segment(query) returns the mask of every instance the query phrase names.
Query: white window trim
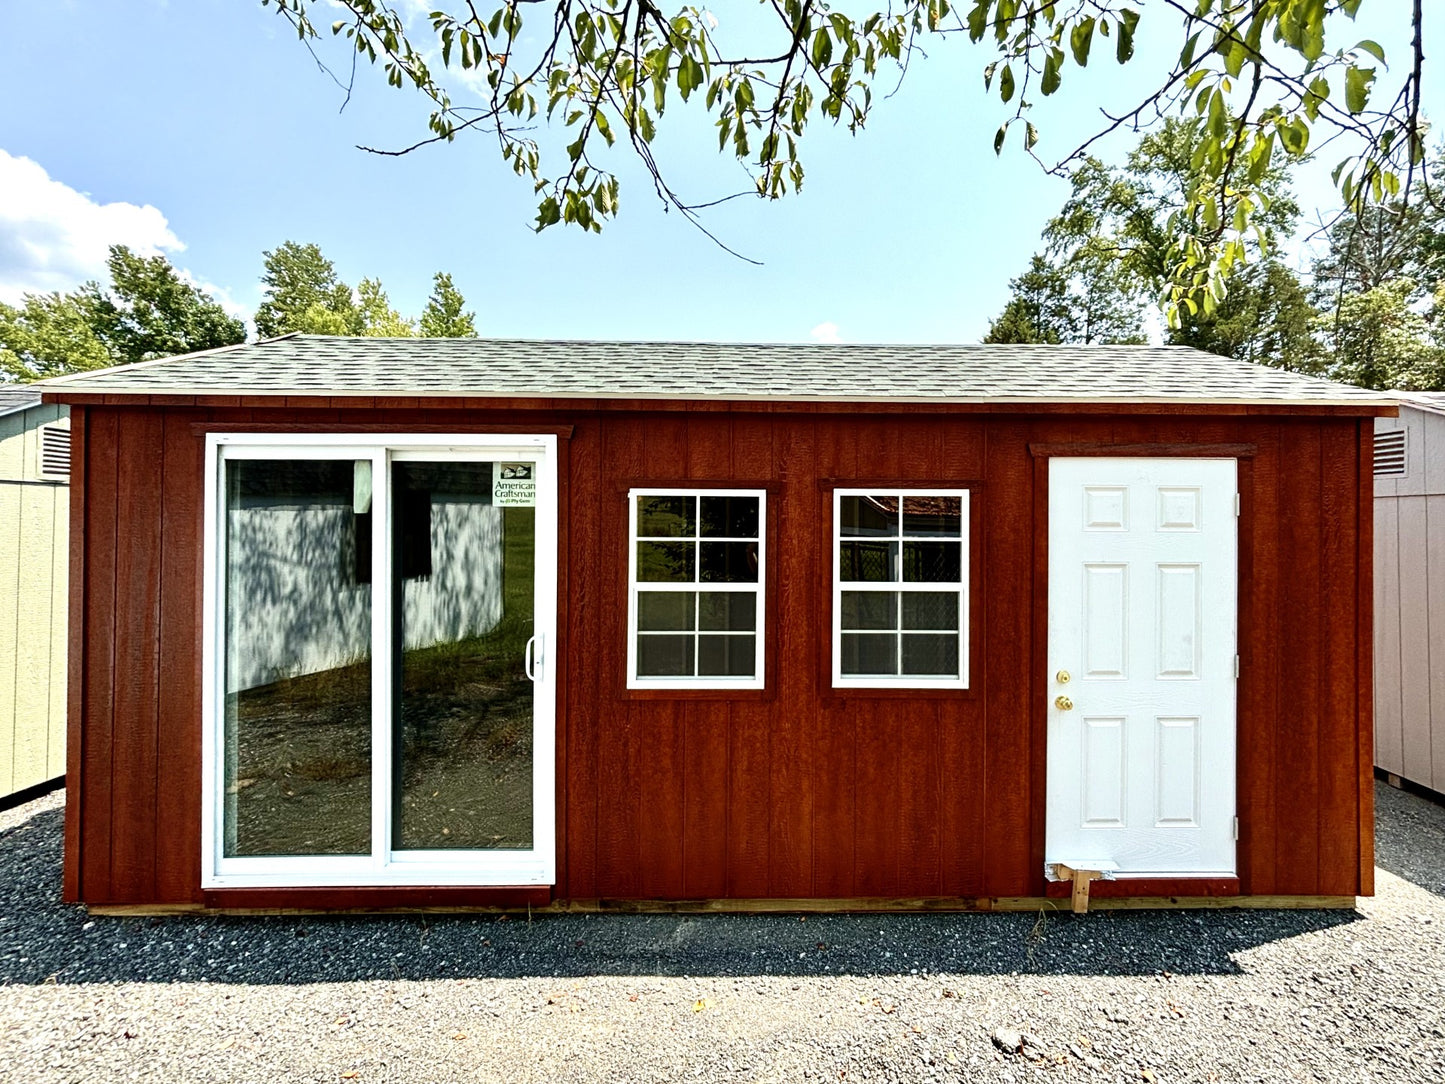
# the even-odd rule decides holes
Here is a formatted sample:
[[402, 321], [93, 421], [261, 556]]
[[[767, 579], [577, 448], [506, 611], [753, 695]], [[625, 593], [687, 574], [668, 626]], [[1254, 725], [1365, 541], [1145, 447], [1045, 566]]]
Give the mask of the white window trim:
[[[408, 434], [404, 433], [211, 433], [206, 437], [203, 547], [202, 676], [202, 888], [418, 886], [544, 886], [556, 881], [555, 747], [557, 687], [550, 654], [556, 641], [558, 526], [557, 436], [545, 435]], [[374, 477], [388, 482], [373, 486], [373, 584], [386, 584], [392, 534], [389, 470], [391, 462], [416, 457], [417, 452], [457, 459], [512, 459], [537, 461], [536, 553], [533, 751], [533, 849], [526, 851], [393, 851], [391, 844], [392, 770], [390, 592], [372, 591], [372, 854], [357, 856], [224, 856], [223, 796], [224, 660], [224, 533], [220, 529], [222, 472], [227, 459], [370, 458]]]
[[[831, 542], [832, 582], [832, 687], [839, 689], [964, 689], [969, 687], [970, 630], [970, 561], [971, 511], [969, 490], [949, 488], [911, 488], [876, 486], [864, 488], [839, 488], [834, 490]], [[854, 581], [844, 582], [840, 580], [841, 502], [845, 496], [955, 496], [961, 499], [962, 516], [960, 581], [956, 583]], [[905, 675], [844, 675], [841, 670], [842, 656], [841, 599], [843, 591], [907, 592], [914, 591], [937, 592], [957, 589], [959, 596], [959, 674], [958, 678]]]
[[[680, 690], [749, 690], [766, 688], [765, 666], [767, 546], [767, 491], [760, 489], [717, 488], [700, 485], [680, 488], [642, 488], [630, 490], [627, 496], [628, 542], [628, 600], [626, 657], [628, 689]], [[637, 578], [637, 498], [652, 496], [719, 497], [747, 497], [759, 500], [758, 578], [755, 583], [702, 583], [699, 578], [687, 583], [648, 583], [640, 585]], [[637, 674], [638, 598], [640, 588], [649, 591], [708, 592], [747, 592], [756, 594], [755, 665], [752, 677], [731, 677], [715, 675], [688, 677], [642, 677]], [[700, 577], [700, 560], [695, 563], [695, 577]], [[699, 534], [692, 541], [701, 541]]]

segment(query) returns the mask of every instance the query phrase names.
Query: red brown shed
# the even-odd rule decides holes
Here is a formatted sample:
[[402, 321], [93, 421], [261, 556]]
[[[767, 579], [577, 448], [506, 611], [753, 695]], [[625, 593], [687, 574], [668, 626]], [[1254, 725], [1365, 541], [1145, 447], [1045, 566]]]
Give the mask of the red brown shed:
[[73, 410], [71, 672], [65, 896], [95, 906], [253, 908], [703, 906], [717, 907], [1022, 906], [1065, 891], [1071, 869], [1101, 871], [1094, 896], [1347, 905], [1372, 891], [1371, 606], [1373, 419], [1395, 408], [1376, 394], [1180, 348], [678, 344], [289, 338], [50, 381], [45, 396]]

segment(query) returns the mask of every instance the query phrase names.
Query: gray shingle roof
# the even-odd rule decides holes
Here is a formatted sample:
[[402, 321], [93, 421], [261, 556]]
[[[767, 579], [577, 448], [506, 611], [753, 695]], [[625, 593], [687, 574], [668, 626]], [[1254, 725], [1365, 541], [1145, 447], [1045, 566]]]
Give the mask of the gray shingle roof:
[[61, 378], [45, 383], [46, 391], [111, 394], [544, 397], [830, 401], [983, 402], [1176, 402], [1367, 405], [1391, 402], [1377, 393], [1179, 347], [1113, 346], [726, 344], [718, 343], [349, 338], [295, 335], [277, 339]]
[[0, 385], [0, 415], [6, 415], [38, 405], [41, 401], [41, 390], [34, 385], [27, 384]]

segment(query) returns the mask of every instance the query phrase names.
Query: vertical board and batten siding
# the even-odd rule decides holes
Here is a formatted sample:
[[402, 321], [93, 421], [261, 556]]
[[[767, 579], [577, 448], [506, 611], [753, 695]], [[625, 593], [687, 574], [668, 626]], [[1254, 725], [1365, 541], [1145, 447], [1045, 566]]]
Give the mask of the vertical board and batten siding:
[[1403, 403], [1398, 418], [1380, 418], [1376, 423], [1378, 433], [1406, 431], [1404, 474], [1376, 476], [1374, 480], [1376, 634], [1375, 639], [1375, 700], [1376, 764], [1384, 770], [1434, 790], [1445, 792], [1445, 415]]
[[42, 432], [46, 426], [66, 427], [68, 411], [64, 406], [39, 405], [0, 416], [0, 798], [60, 777], [65, 773], [66, 617], [68, 508], [69, 489], [64, 479], [42, 472]]
[[[199, 902], [202, 435], [197, 423], [485, 428], [487, 424], [575, 427], [562, 452], [565, 674], [558, 711], [558, 899], [1019, 897], [1043, 895], [1045, 551], [1047, 498], [1031, 443], [1186, 444], [1253, 443], [1257, 453], [1241, 461], [1240, 891], [1247, 894], [1353, 895], [1370, 892], [1369, 773], [1369, 453], [1373, 420], [1329, 417], [874, 414], [702, 404], [691, 410], [636, 412], [560, 403], [550, 411], [150, 407], [84, 407], [83, 591], [77, 598], [76, 737], [67, 895], [93, 903]], [[634, 485], [760, 485], [769, 488], [766, 689], [735, 694], [626, 690], [627, 490]], [[971, 487], [971, 688], [961, 692], [830, 689], [832, 485]]]

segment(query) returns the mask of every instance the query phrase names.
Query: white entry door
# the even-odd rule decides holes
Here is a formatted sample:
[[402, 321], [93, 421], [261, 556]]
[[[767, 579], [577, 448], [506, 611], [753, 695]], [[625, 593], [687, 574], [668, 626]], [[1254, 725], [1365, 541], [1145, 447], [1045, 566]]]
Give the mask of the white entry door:
[[1118, 876], [1225, 876], [1235, 874], [1237, 523], [1237, 467], [1233, 459], [1109, 458], [1052, 458], [1049, 479], [1048, 711], [1046, 865], [1115, 869]]

